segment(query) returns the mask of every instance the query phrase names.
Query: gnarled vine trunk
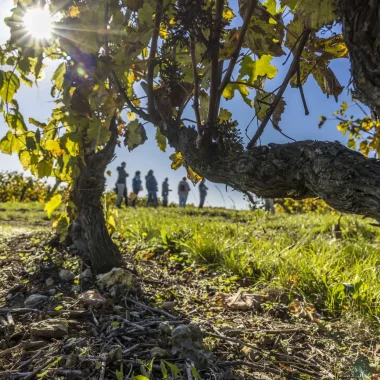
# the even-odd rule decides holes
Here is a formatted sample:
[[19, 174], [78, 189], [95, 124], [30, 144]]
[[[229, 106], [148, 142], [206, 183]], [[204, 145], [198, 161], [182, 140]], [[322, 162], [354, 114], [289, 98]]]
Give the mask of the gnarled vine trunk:
[[103, 150], [89, 154], [85, 159], [86, 166], [81, 171], [81, 173], [75, 182], [72, 192], [71, 197], [77, 209], [77, 219], [72, 226], [72, 237], [75, 245], [82, 257], [89, 257], [91, 261], [91, 266], [94, 273], [105, 273], [115, 267], [120, 267], [122, 262], [122, 258], [118, 248], [111, 238], [107, 230], [101, 199], [105, 188], [105, 179], [104, 175], [106, 168], [113, 156], [117, 138], [117, 134], [113, 130], [110, 140]]
[[211, 154], [206, 157], [200, 155], [196, 142], [197, 134], [193, 129], [180, 128], [168, 135], [172, 145], [182, 153], [187, 164], [199, 174], [214, 182], [227, 184], [236, 189], [245, 192], [251, 192], [263, 197], [274, 198], [286, 198], [301, 199], [309, 197], [320, 197], [338, 211], [363, 215], [374, 218], [380, 221], [380, 160], [365, 157], [360, 153], [349, 149], [338, 142], [303, 141], [286, 144], [272, 144], [238, 152], [222, 152], [215, 146]]
[[350, 54], [351, 68], [355, 93], [355, 97], [368, 106], [380, 117], [380, 2], [377, 0], [339, 0], [337, 11], [342, 20], [344, 38]]

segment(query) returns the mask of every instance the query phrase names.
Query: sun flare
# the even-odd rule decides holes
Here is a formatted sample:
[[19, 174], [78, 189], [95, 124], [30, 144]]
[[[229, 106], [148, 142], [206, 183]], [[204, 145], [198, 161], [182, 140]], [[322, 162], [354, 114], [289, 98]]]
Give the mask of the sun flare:
[[47, 7], [43, 8], [36, 8], [28, 10], [23, 19], [23, 22], [26, 29], [31, 36], [37, 39], [45, 39], [50, 37], [52, 33], [53, 28], [52, 21], [53, 21]]

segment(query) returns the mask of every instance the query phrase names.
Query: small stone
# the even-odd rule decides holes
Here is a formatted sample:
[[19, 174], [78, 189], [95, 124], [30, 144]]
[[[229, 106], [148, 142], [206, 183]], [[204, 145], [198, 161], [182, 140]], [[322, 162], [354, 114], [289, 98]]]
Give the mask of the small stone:
[[58, 291], [54, 288], [52, 288], [48, 290], [47, 293], [49, 296], [54, 296], [57, 292]]
[[100, 294], [97, 290], [90, 290], [83, 293], [79, 294], [78, 299], [81, 302], [89, 306], [96, 307], [102, 306], [102, 305], [106, 304], [107, 300], [107, 299]]
[[7, 302], [11, 301], [14, 295], [12, 293], [8, 293], [6, 297], [6, 300]]
[[122, 354], [123, 356], [122, 348], [120, 345], [116, 345], [111, 347], [109, 352], [107, 356], [108, 356], [107, 361], [112, 363], [113, 362], [120, 360], [122, 360]]
[[44, 321], [35, 322], [30, 324], [30, 332], [32, 336], [44, 337], [49, 338], [59, 338], [64, 336], [68, 334], [68, 326], [65, 320], [57, 319], [42, 320]]
[[163, 302], [161, 306], [162, 309], [168, 311], [174, 310], [174, 309], [176, 305], [176, 303], [171, 301], [165, 301], [167, 302]]
[[31, 294], [24, 302], [24, 306], [27, 307], [33, 308], [36, 307], [41, 306], [47, 302], [48, 301], [48, 297], [44, 295], [38, 294]]
[[172, 341], [172, 354], [185, 359], [192, 361], [196, 369], [199, 370], [209, 367], [211, 362], [215, 360], [214, 356], [210, 351], [203, 347], [203, 339], [202, 332], [199, 326], [195, 324], [191, 324], [187, 325], [180, 325], [173, 329], [171, 333]]
[[80, 290], [80, 286], [78, 285], [73, 285], [71, 288], [71, 292], [76, 293], [74, 292], [79, 292]]
[[81, 279], [89, 280], [92, 279], [92, 273], [91, 268], [90, 270], [89, 268], [82, 272], [82, 274], [80, 276]]
[[170, 353], [166, 350], [159, 347], [154, 347], [150, 350], [150, 354], [151, 358], [162, 359], [170, 357]]
[[52, 277], [48, 277], [50, 278], [47, 278], [45, 282], [46, 286], [50, 287], [51, 286], [54, 284], [54, 281]]
[[10, 299], [9, 305], [12, 307], [22, 307], [24, 304], [24, 300], [25, 298], [23, 294], [19, 292], [15, 293], [17, 294], [12, 295], [14, 296]]
[[1, 340], [0, 341], [0, 350], [4, 350], [8, 348], [7, 345], [6, 341], [3, 339]]
[[110, 272], [103, 274], [97, 276], [97, 282], [99, 286], [100, 290], [108, 290], [115, 285], [122, 284], [132, 287], [136, 281], [135, 277], [132, 273], [127, 270], [120, 268], [113, 268]]
[[76, 355], [74, 353], [70, 353], [72, 354], [69, 354], [66, 360], [64, 367], [67, 368], [72, 368], [76, 366], [77, 364], [78, 359]]
[[63, 281], [69, 282], [74, 280], [75, 276], [74, 275], [70, 270], [66, 269], [61, 269], [59, 273], [59, 278]]
[[161, 334], [165, 336], [170, 336], [171, 334], [171, 328], [169, 323], [167, 322], [161, 322], [158, 327]]

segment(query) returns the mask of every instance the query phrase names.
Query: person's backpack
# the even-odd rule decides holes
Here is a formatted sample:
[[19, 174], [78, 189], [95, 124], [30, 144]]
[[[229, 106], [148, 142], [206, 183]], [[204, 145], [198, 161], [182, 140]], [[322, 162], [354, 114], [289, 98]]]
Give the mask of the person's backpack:
[[186, 191], [186, 187], [185, 184], [181, 183], [179, 186], [179, 191], [181, 192], [185, 192]]

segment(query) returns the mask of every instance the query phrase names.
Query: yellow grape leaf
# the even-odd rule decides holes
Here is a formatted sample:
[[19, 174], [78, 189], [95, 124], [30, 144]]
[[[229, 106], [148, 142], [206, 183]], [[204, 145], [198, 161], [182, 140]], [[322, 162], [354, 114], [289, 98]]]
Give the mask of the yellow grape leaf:
[[136, 114], [133, 112], [127, 112], [127, 117], [129, 121], [134, 121], [136, 118]]
[[249, 91], [246, 85], [239, 83], [241, 84], [233, 84], [229, 83], [223, 91], [222, 96], [227, 100], [231, 100], [234, 96], [235, 89], [239, 91], [244, 101], [252, 108], [253, 104], [252, 100], [248, 98], [249, 92]]
[[56, 152], [60, 151], [60, 145], [58, 140], [47, 140], [45, 144], [45, 149], [49, 151]]
[[169, 35], [168, 32], [168, 30], [164, 23], [161, 23], [160, 26], [159, 32], [159, 36], [163, 39], [167, 39]]
[[202, 178], [202, 177], [195, 172], [189, 165], [186, 169], [187, 171], [187, 176], [193, 183], [194, 184], [198, 183]]
[[19, 158], [20, 162], [22, 165], [24, 170], [28, 170], [30, 166], [31, 161], [31, 157], [30, 153], [26, 150], [24, 150], [19, 153]]
[[224, 7], [222, 15], [223, 19], [224, 19], [228, 22], [230, 22], [235, 16], [235, 15], [231, 8], [227, 7]]
[[132, 97], [133, 95], [133, 85], [136, 79], [135, 76], [134, 72], [130, 70], [126, 75], [127, 83], [126, 90], [128, 97]]
[[[268, 11], [270, 13], [273, 15], [275, 15], [277, 13], [276, 10], [277, 7], [276, 0], [267, 0], [263, 5]], [[274, 21], [273, 18], [272, 20]]]
[[356, 141], [353, 139], [349, 139], [347, 145], [348, 147], [354, 149], [355, 151], [356, 147]]
[[317, 37], [313, 43], [313, 45], [308, 45], [310, 49], [314, 50], [321, 54], [318, 58], [328, 61], [328, 60], [340, 58], [348, 58], [348, 49], [344, 41], [343, 34], [338, 34], [333, 36], [329, 38], [321, 38]]
[[251, 85], [257, 80], [259, 76], [264, 77], [271, 79], [275, 77], [278, 71], [276, 67], [270, 64], [273, 57], [269, 55], [263, 55], [254, 62], [251, 56], [247, 56], [243, 58], [239, 72], [239, 80], [244, 78], [244, 77], [248, 76], [248, 81]]
[[52, 227], [55, 229], [59, 237], [61, 242], [64, 241], [68, 233], [68, 229], [70, 222], [70, 220], [67, 214], [68, 213], [61, 213], [58, 218], [54, 220]]
[[79, 155], [79, 149], [80, 151], [79, 142], [79, 136], [74, 133], [65, 133], [60, 140], [60, 144], [66, 151], [69, 155], [74, 157]]
[[183, 165], [183, 157], [181, 152], [178, 152], [174, 153], [169, 157], [172, 162], [171, 167], [172, 169], [176, 170]]
[[79, 8], [76, 6], [71, 6], [69, 9], [69, 17], [74, 18], [75, 18], [79, 17], [80, 13]]
[[46, 204], [44, 209], [47, 213], [48, 218], [51, 218], [52, 213], [59, 207], [62, 202], [62, 198], [61, 194], [57, 194], [51, 198], [47, 204]]
[[219, 120], [222, 121], [227, 121], [231, 119], [232, 115], [232, 113], [227, 110], [223, 108], [221, 108], [220, 111], [219, 116]]
[[368, 156], [369, 152], [369, 150], [368, 141], [366, 140], [360, 142], [359, 150], [366, 156]]
[[107, 220], [107, 229], [109, 233], [111, 233], [115, 231], [116, 229], [116, 223], [114, 217], [111, 215], [110, 214]]
[[161, 151], [165, 152], [166, 150], [167, 141], [166, 140], [166, 136], [163, 135], [157, 127], [156, 135], [155, 136], [157, 143], [157, 144]]
[[0, 151], [3, 153], [11, 155], [13, 153], [17, 153], [23, 149], [25, 149], [25, 136], [18, 136], [10, 131], [8, 131], [6, 135], [0, 141]]
[[133, 99], [132, 102], [136, 107], [139, 107], [141, 103], [141, 100], [139, 99]]

